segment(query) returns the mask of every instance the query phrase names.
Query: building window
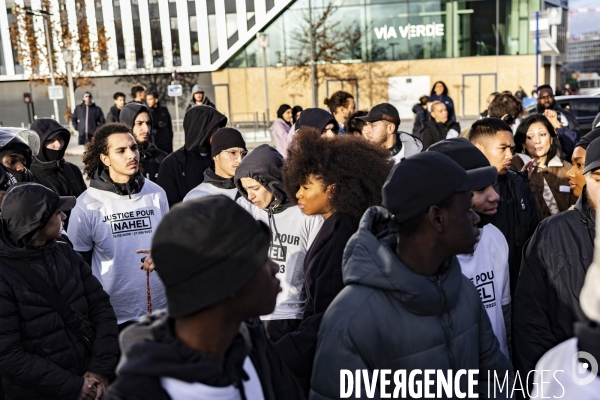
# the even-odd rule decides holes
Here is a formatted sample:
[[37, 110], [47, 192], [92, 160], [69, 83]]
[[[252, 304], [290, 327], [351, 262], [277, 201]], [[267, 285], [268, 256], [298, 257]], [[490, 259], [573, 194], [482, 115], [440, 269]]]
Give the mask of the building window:
[[134, 39], [136, 60], [136, 64], [137, 68], [145, 68], [144, 56], [141, 29], [141, 25], [138, 0], [131, 0], [132, 19], [133, 25]]
[[188, 0], [188, 12], [189, 22], [190, 40], [192, 59], [192, 65], [199, 65], [200, 63], [199, 49], [198, 26], [196, 13], [196, 9], [195, 0]]
[[125, 49], [123, 36], [122, 17], [121, 19], [120, 0], [113, 0], [113, 10], [115, 25], [115, 29], [118, 59], [119, 69], [126, 69]]
[[179, 33], [177, 15], [176, 0], [169, 0], [169, 13], [171, 32], [173, 63], [174, 66], [181, 66], [181, 57], [179, 37]]
[[[215, 4], [215, 0], [206, 0], [207, 7], [209, 34], [209, 39], [211, 55], [211, 63], [213, 63], [219, 58], [219, 54], [217, 34], [218, 34], [216, 17]], [[223, 1], [219, 0], [217, 1]]]
[[164, 67], [164, 62], [162, 40], [162, 34], [160, 20], [160, 13], [159, 9], [158, 0], [149, 0], [149, 13], [152, 48], [153, 62], [153, 66], [156, 68]]

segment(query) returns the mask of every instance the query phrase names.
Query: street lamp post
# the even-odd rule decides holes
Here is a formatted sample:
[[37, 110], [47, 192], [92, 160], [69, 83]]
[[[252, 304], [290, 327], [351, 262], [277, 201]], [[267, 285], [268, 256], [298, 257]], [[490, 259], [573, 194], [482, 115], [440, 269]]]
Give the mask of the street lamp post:
[[264, 76], [265, 101], [266, 107], [266, 114], [265, 118], [268, 126], [269, 120], [269, 107], [268, 86], [267, 67], [266, 50], [269, 46], [269, 39], [267, 35], [263, 33], [257, 33], [258, 44], [262, 49], [263, 76]]
[[69, 96], [69, 100], [71, 113], [73, 113], [75, 109], [75, 101], [74, 88], [72, 74], [72, 50], [68, 49], [64, 49], [62, 53], [63, 55], [63, 59], [66, 65], [67, 71], [68, 84]]
[[311, 78], [312, 94], [312, 98], [313, 108], [316, 108], [318, 103], [318, 96], [317, 89], [318, 91], [316, 72], [316, 67], [314, 58], [315, 46], [315, 41], [313, 29], [312, 13], [312, 9], [311, 0], [308, 0], [309, 26], [310, 52], [310, 62]]

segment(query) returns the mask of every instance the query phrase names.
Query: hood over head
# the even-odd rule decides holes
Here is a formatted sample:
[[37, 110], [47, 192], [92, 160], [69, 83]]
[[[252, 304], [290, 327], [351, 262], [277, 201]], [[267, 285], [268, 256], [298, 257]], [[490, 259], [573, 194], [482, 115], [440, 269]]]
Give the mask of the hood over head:
[[170, 318], [166, 311], [160, 311], [144, 317], [138, 322], [125, 330], [120, 336], [120, 346], [122, 350], [122, 356], [117, 371], [120, 376], [139, 375], [157, 377], [171, 377], [188, 383], [199, 382], [208, 385], [221, 387], [240, 383], [247, 378], [243, 368], [244, 361], [252, 349], [253, 344], [250, 332], [256, 328], [247, 322], [240, 325], [240, 329], [224, 357], [212, 354], [202, 354], [183, 345], [176, 337], [174, 330], [174, 320]]
[[[398, 236], [390, 213], [385, 208], [378, 206], [373, 206], [366, 211], [361, 220], [358, 231], [351, 237], [344, 251], [342, 267], [344, 285], [355, 284], [386, 291], [399, 300], [406, 309], [415, 314], [424, 315], [438, 315], [448, 309], [454, 307], [458, 300], [463, 278], [459, 262], [455, 256], [446, 260], [437, 274], [429, 277], [417, 274], [403, 264], [395, 252], [398, 241]], [[441, 285], [443, 296], [437, 288], [438, 280]]]
[[26, 160], [26, 168], [30, 167], [32, 159], [32, 150], [24, 139], [20, 136], [26, 131], [33, 132], [29, 130], [17, 128], [0, 128], [0, 160], [5, 156], [11, 153], [17, 153], [23, 155]]
[[234, 180], [240, 194], [248, 201], [248, 194], [241, 182], [241, 178], [251, 178], [257, 181], [273, 195], [274, 199], [270, 206], [272, 209], [280, 207], [287, 203], [291, 204], [288, 200], [283, 186], [281, 169], [283, 165], [283, 157], [276, 149], [266, 144], [257, 147], [244, 158], [236, 170]]
[[137, 103], [127, 103], [121, 110], [119, 117], [119, 122], [126, 124], [128, 127], [133, 128], [134, 124], [136, 118], [140, 113], [145, 112], [149, 115], [151, 125], [152, 123], [152, 114], [149, 108], [143, 104]]
[[54, 213], [58, 211], [69, 211], [75, 206], [76, 200], [75, 196], [61, 197], [51, 190], [42, 185], [35, 183], [19, 183], [10, 187], [5, 194], [2, 204], [2, 225], [6, 232], [7, 236], [11, 243], [18, 247], [24, 247], [39, 235]]
[[[63, 159], [71, 137], [69, 131], [58, 122], [56, 120], [49, 118], [40, 118], [31, 123], [31, 129], [39, 135], [40, 146], [40, 150], [37, 155], [40, 161], [45, 162], [56, 161]], [[64, 141], [63, 147], [59, 150], [55, 150], [49, 149], [44, 146], [45, 141], [56, 137], [57, 135], [61, 135]]]
[[195, 84], [192, 88], [191, 93], [192, 91], [192, 98], [194, 94], [199, 92], [204, 93], [205, 93], [204, 89], [198, 84]]
[[200, 155], [200, 149], [215, 131], [219, 128], [225, 127], [227, 123], [227, 117], [222, 114], [215, 109], [208, 106], [200, 105], [191, 108], [186, 112], [183, 121], [183, 125], [185, 136], [185, 150], [195, 154]]
[[320, 132], [322, 132], [328, 124], [333, 123], [334, 125], [334, 130], [339, 131], [339, 124], [335, 119], [332, 114], [325, 110], [318, 108], [308, 108], [301, 113], [300, 117], [296, 123], [296, 130], [297, 130], [304, 126], [308, 126], [316, 128]]

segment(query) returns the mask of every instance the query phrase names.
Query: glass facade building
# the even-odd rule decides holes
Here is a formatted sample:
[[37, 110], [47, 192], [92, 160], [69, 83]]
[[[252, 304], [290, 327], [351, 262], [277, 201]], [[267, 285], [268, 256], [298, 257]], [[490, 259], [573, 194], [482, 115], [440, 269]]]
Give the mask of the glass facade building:
[[[366, 62], [429, 59], [499, 55], [516, 55], [535, 54], [535, 43], [530, 37], [529, 26], [529, 15], [540, 8], [539, 0], [484, 0], [464, 1], [442, 0], [335, 0], [333, 11], [327, 13], [328, 0], [312, 0], [312, 22], [323, 21], [336, 32], [345, 32], [340, 39], [353, 38], [344, 51], [337, 55], [339, 62]], [[284, 66], [293, 63], [294, 55], [303, 51], [308, 24], [308, 0], [297, 0], [264, 30], [270, 37], [267, 59], [268, 66]], [[262, 67], [261, 51], [255, 39], [231, 58], [227, 67]], [[326, 41], [338, 40], [332, 33], [329, 38], [324, 33]]]

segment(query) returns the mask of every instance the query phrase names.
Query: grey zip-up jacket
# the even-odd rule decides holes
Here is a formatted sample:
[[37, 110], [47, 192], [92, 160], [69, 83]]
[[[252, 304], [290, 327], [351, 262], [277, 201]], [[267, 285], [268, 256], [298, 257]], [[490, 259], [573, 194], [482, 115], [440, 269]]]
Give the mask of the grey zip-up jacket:
[[[421, 369], [450, 370], [479, 369], [477, 390], [483, 399], [487, 397], [489, 370], [493, 381], [494, 370], [501, 381], [508, 376], [508, 388], [512, 388], [513, 376], [511, 364], [501, 350], [475, 286], [462, 274], [456, 257], [449, 258], [437, 275], [429, 277], [416, 274], [403, 264], [393, 250], [397, 242], [397, 236], [394, 230], [389, 229], [390, 215], [385, 208], [374, 206], [363, 215], [358, 232], [353, 235], [345, 248], [343, 266], [343, 279], [345, 286], [328, 308], [321, 322], [317, 349], [312, 376], [310, 399], [331, 399], [340, 397], [340, 370], [368, 370], [371, 376], [374, 370], [390, 369], [394, 371], [405, 370], [407, 378], [412, 370]], [[361, 397], [354, 391], [351, 398], [366, 398], [365, 383], [361, 380]], [[373, 398], [381, 398], [379, 380]], [[464, 393], [467, 388], [467, 380], [462, 378], [460, 387]], [[508, 398], [509, 394], [497, 392], [497, 398]], [[430, 392], [437, 393], [436, 378]], [[389, 392], [393, 393], [393, 380]]]

